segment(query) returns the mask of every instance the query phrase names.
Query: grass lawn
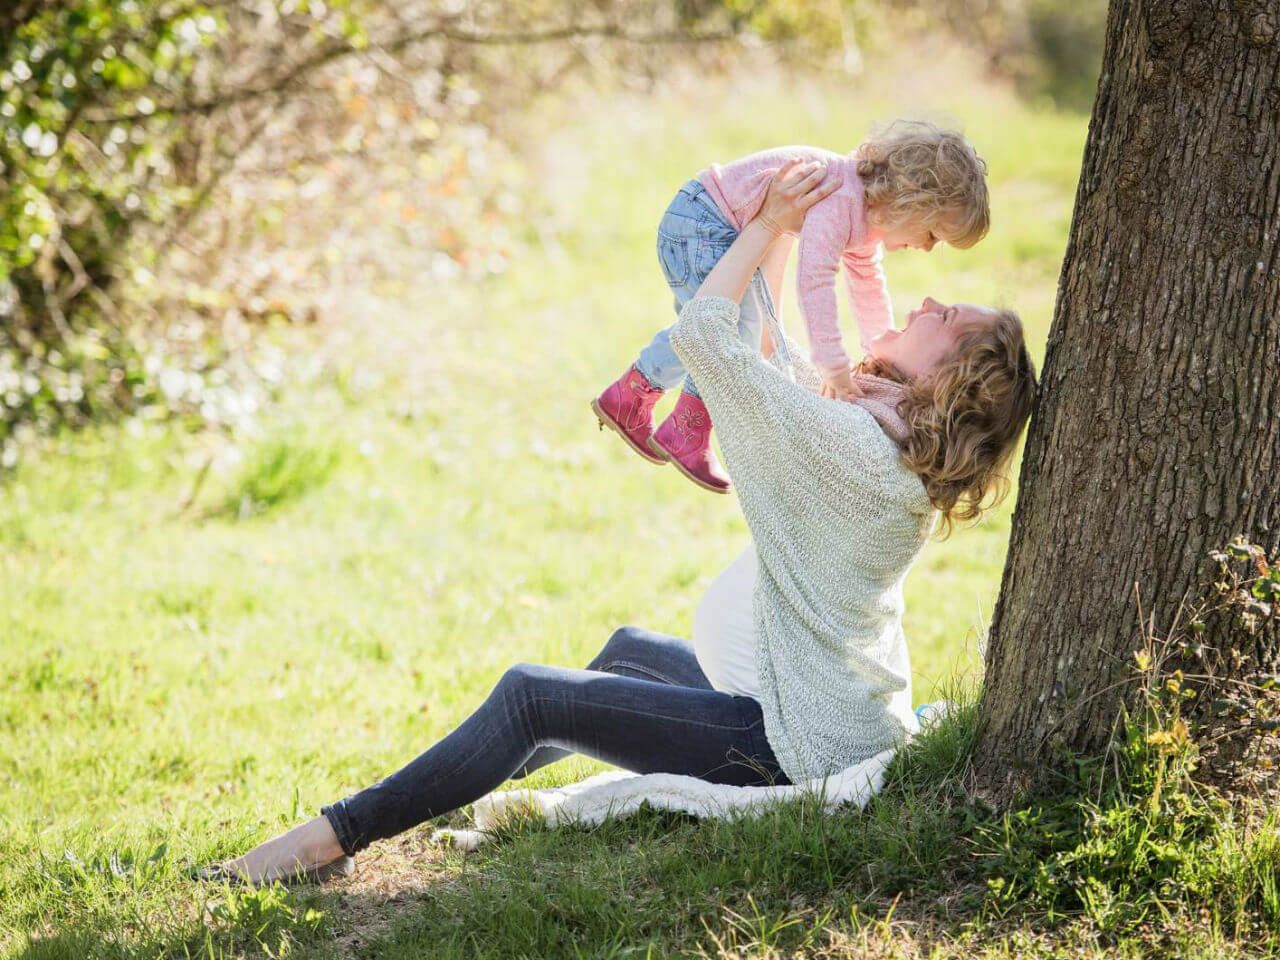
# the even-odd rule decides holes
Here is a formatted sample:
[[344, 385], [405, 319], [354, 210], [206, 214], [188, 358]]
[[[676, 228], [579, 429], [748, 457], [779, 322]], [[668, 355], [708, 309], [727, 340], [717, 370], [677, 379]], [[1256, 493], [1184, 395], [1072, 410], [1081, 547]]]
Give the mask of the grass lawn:
[[[994, 232], [974, 250], [892, 254], [886, 262], [898, 314], [926, 295], [1012, 306], [1025, 317], [1037, 362], [1042, 356], [1085, 132], [1085, 117], [1032, 109], [945, 59], [921, 74], [783, 82], [772, 72], [715, 83], [674, 80], [651, 95], [589, 100], [547, 113], [532, 151], [560, 244], [535, 245], [504, 274], [471, 286], [430, 281], [409, 249], [394, 282], [351, 292], [348, 309], [287, 363], [297, 376], [234, 463], [223, 457], [187, 508], [203, 442], [162, 426], [90, 432], [23, 466], [0, 490], [0, 956], [30, 958], [194, 956], [401, 957], [560, 957], [771, 956], [783, 948], [817, 956], [914, 955], [932, 941], [955, 956], [1097, 949], [1087, 932], [1047, 941], [1028, 927], [1002, 940], [974, 941], [957, 925], [976, 892], [954, 888], [930, 830], [904, 822], [905, 785], [865, 816], [818, 817], [802, 805], [748, 823], [704, 823], [648, 812], [590, 833], [526, 827], [479, 855], [430, 848], [423, 828], [369, 850], [355, 879], [322, 890], [234, 892], [185, 880], [189, 865], [237, 853], [412, 758], [463, 719], [513, 661], [584, 665], [618, 624], [633, 623], [686, 636], [700, 592], [747, 540], [734, 498], [703, 494], [674, 472], [650, 467], [597, 427], [586, 403], [673, 314], [654, 254], [653, 230], [671, 193], [702, 164], [786, 141], [852, 148], [870, 121], [912, 108], [957, 117], [990, 163]], [[978, 526], [929, 548], [909, 578], [906, 621], [919, 703], [977, 667], [976, 640], [994, 605], [1013, 498]], [[528, 785], [564, 783], [604, 768], [583, 757], [544, 769]], [[799, 332], [789, 288], [788, 327]]]

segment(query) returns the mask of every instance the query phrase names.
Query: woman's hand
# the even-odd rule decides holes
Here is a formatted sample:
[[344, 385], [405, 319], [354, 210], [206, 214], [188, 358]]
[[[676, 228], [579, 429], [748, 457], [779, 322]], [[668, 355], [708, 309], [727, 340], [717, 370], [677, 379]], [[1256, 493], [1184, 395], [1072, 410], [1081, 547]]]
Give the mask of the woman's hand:
[[783, 165], [772, 178], [764, 201], [755, 219], [761, 222], [776, 235], [794, 235], [799, 233], [808, 209], [840, 187], [839, 177], [833, 176], [828, 177], [826, 164], [821, 161], [804, 162], [796, 158]]
[[817, 163], [803, 164], [798, 160], [785, 164], [772, 179], [764, 202], [758, 215], [745, 225], [726, 253], [719, 260], [699, 287], [697, 297], [718, 296], [740, 302], [755, 271], [779, 236], [786, 232], [796, 233], [801, 229], [806, 210], [838, 188], [838, 182], [822, 182], [826, 171], [825, 164]]

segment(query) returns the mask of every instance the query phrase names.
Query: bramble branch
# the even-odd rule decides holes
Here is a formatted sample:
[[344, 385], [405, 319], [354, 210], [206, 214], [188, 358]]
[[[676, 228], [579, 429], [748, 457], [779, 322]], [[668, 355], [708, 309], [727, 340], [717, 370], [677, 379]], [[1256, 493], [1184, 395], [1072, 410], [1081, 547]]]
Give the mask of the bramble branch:
[[[734, 39], [733, 31], [688, 32], [679, 30], [635, 33], [614, 25], [579, 26], [550, 29], [540, 31], [484, 33], [437, 24], [429, 29], [402, 34], [375, 45], [385, 52], [398, 53], [413, 46], [436, 38], [474, 45], [527, 45], [560, 42], [589, 38], [605, 38], [633, 44], [696, 44], [722, 42]], [[274, 78], [227, 91], [201, 100], [157, 105], [148, 112], [135, 111], [109, 114], [85, 114], [85, 122], [96, 125], [142, 121], [160, 115], [173, 116], [214, 113], [234, 105], [277, 93], [313, 71], [346, 57], [363, 53], [363, 48], [342, 40], [323, 47]]]

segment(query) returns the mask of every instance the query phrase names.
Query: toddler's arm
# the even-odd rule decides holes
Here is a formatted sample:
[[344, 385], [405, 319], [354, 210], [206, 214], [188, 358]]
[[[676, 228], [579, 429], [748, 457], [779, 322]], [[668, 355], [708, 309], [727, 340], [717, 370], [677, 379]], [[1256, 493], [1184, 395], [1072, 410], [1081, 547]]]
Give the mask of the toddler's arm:
[[799, 275], [800, 300], [809, 336], [811, 358], [821, 377], [820, 396], [829, 399], [851, 400], [860, 394], [851, 376], [852, 363], [843, 345], [839, 329], [835, 290], [835, 274], [839, 268], [852, 228], [850, 206], [844, 197], [833, 197], [834, 202], [817, 205], [807, 218], [801, 233]]
[[811, 359], [824, 378], [848, 372], [851, 361], [843, 346], [838, 325], [838, 315], [835, 291], [835, 278], [851, 229], [849, 205], [845, 197], [835, 194], [816, 204], [807, 215], [800, 233], [797, 283], [800, 305], [809, 337]]
[[882, 264], [883, 246], [877, 243], [872, 253], [846, 251], [842, 257], [848, 293], [858, 329], [863, 352], [866, 352], [869, 342], [881, 333], [894, 327], [890, 297]]

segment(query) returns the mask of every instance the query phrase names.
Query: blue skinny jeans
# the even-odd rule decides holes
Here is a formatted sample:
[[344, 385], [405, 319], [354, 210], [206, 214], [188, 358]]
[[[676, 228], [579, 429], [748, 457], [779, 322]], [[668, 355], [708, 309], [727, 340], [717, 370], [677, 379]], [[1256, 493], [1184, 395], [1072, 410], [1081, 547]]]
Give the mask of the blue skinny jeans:
[[358, 793], [322, 808], [347, 855], [477, 800], [509, 779], [519, 779], [575, 751], [638, 773], [661, 772], [683, 774], [718, 783], [738, 785], [789, 784], [765, 736], [761, 707], [755, 699], [714, 690], [698, 665], [690, 642], [634, 627], [617, 630], [585, 670], [519, 663], [507, 670], [482, 705], [456, 729], [398, 771]]

